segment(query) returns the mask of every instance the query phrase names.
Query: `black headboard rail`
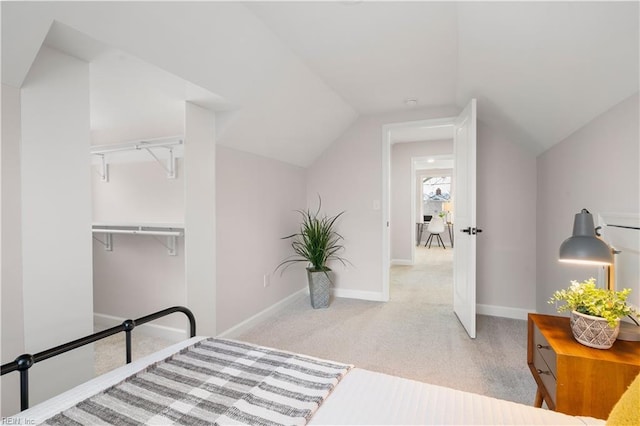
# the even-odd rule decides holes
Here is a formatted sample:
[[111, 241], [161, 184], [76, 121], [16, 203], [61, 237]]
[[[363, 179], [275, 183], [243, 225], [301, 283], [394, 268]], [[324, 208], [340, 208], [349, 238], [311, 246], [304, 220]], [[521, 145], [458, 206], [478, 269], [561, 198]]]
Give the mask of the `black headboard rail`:
[[36, 363], [53, 357], [124, 331], [125, 335], [126, 357], [126, 364], [130, 363], [132, 359], [131, 350], [131, 332], [136, 326], [144, 324], [176, 312], [184, 313], [188, 318], [190, 326], [190, 337], [194, 337], [196, 333], [196, 323], [194, 315], [188, 308], [180, 306], [174, 306], [142, 317], [135, 320], [127, 319], [121, 324], [105, 330], [92, 334], [35, 354], [23, 354], [17, 357], [14, 361], [1, 365], [0, 376], [18, 370], [20, 373], [20, 389], [21, 411], [29, 408], [29, 397], [28, 374], [29, 369]]

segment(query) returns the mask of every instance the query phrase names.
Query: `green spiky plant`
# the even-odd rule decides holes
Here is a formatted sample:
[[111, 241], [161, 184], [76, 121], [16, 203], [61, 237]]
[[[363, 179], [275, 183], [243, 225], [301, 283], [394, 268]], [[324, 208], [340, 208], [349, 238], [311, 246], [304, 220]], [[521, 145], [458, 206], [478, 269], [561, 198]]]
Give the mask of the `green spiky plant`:
[[314, 212], [307, 210], [296, 210], [300, 214], [302, 218], [299, 232], [293, 234], [282, 238], [292, 240], [291, 245], [295, 254], [290, 256], [282, 262], [276, 267], [276, 271], [281, 268], [283, 271], [294, 263], [305, 262], [309, 264], [308, 269], [312, 272], [327, 272], [331, 269], [326, 265], [329, 261], [334, 260], [338, 261], [345, 265], [348, 261], [339, 255], [345, 249], [341, 242], [343, 238], [335, 229], [336, 220], [344, 214], [344, 210], [335, 216], [320, 215], [321, 205], [321, 199], [319, 196], [319, 202], [318, 209]]

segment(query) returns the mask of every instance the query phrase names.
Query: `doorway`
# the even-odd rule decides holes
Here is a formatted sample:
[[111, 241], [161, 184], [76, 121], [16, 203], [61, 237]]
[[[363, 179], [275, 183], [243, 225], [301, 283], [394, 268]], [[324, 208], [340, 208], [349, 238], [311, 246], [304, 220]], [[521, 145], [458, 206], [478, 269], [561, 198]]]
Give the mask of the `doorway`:
[[[383, 126], [382, 155], [382, 178], [383, 182], [382, 199], [383, 218], [382, 265], [382, 286], [383, 300], [388, 301], [390, 296], [389, 289], [390, 284], [389, 273], [392, 261], [391, 252], [391, 204], [391, 176], [392, 146], [395, 144], [415, 142], [427, 142], [452, 140], [454, 136], [455, 117], [415, 121], [389, 124]], [[409, 264], [415, 261], [415, 236], [416, 212], [414, 197], [411, 197], [411, 210], [410, 219], [401, 229], [395, 228], [396, 233], [405, 241], [404, 247], [411, 249], [412, 254], [402, 256]], [[411, 194], [415, 194], [415, 185]], [[445, 151], [441, 154], [449, 153]], [[437, 151], [432, 154], [437, 155]]]
[[[436, 305], [452, 314], [453, 296], [453, 253], [448, 223], [451, 219], [452, 211], [453, 134], [444, 135], [441, 131], [433, 140], [412, 141], [409, 137], [392, 135], [390, 182], [390, 242], [391, 246], [390, 299], [396, 303], [405, 300], [407, 293], [413, 294], [414, 300], [420, 300], [427, 306]], [[427, 133], [412, 130], [416, 137], [425, 138]], [[436, 227], [442, 228], [438, 234]]]
[[[411, 165], [411, 223], [415, 223], [416, 231], [411, 242], [411, 264], [419, 263], [420, 256], [416, 256], [416, 250], [430, 242], [434, 244], [440, 243], [445, 249], [454, 247], [454, 238], [452, 230], [453, 220], [453, 189], [452, 180], [454, 163], [452, 153], [412, 158]], [[429, 240], [430, 233], [429, 229], [432, 219], [441, 221], [444, 228], [439, 238]], [[423, 142], [432, 150], [437, 142]], [[453, 149], [453, 140], [449, 140], [444, 147]]]
[[453, 310], [470, 337], [475, 339], [476, 331], [476, 282], [475, 278], [476, 234], [482, 231], [476, 227], [476, 127], [477, 115], [476, 100], [472, 98], [458, 117], [399, 123], [394, 123], [383, 126], [382, 150], [382, 203], [383, 207], [382, 224], [383, 229], [382, 247], [383, 255], [382, 268], [383, 300], [389, 300], [389, 269], [391, 264], [390, 249], [391, 204], [390, 193], [391, 148], [398, 135], [409, 134], [420, 131], [426, 134], [444, 132], [449, 136], [453, 131], [454, 176], [454, 182], [457, 200], [453, 221], [455, 225], [452, 233], [461, 237], [457, 243], [457, 248], [453, 263], [454, 293]]

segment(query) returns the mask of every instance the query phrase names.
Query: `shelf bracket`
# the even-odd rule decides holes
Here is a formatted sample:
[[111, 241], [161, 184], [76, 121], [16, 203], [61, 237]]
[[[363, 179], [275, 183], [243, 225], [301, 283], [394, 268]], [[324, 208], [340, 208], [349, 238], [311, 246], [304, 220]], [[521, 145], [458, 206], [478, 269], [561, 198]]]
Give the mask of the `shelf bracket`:
[[110, 233], [105, 233], [105, 241], [103, 241], [94, 235], [93, 238], [100, 243], [105, 247], [105, 251], [111, 251], [113, 250], [112, 239], [112, 234]]
[[168, 250], [168, 255], [172, 256], [176, 256], [177, 255], [176, 246], [176, 236], [167, 236], [166, 239], [166, 244], [159, 238], [157, 236], [153, 236], [156, 240]]
[[176, 160], [172, 148], [167, 148], [169, 152], [169, 157], [167, 161], [167, 165], [163, 164], [163, 161], [156, 156], [151, 149], [152, 148], [142, 146], [156, 161], [167, 173], [167, 178], [172, 179], [176, 179]]
[[[144, 140], [115, 145], [107, 145], [93, 146], [90, 150], [91, 154], [101, 156], [101, 170], [99, 173], [103, 182], [109, 182], [108, 163], [107, 154], [115, 153], [134, 150], [145, 150], [167, 173], [168, 179], [176, 179], [176, 158], [173, 147], [183, 145], [183, 140], [175, 137], [160, 139], [144, 141]], [[168, 158], [165, 165], [165, 161], [160, 159], [153, 150], [159, 148], [168, 149]]]
[[100, 157], [101, 162], [100, 171], [99, 169], [98, 173], [100, 176], [102, 182], [109, 182], [109, 172], [108, 174], [109, 169], [108, 164], [105, 157], [105, 154], [93, 154]]

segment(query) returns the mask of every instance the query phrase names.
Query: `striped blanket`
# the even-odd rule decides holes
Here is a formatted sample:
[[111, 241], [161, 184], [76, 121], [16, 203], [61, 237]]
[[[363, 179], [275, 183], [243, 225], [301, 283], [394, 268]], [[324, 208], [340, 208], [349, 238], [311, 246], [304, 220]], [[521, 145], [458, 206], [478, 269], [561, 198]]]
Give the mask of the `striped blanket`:
[[350, 370], [350, 366], [234, 341], [210, 338], [201, 341], [143, 370], [120, 383], [95, 395], [48, 419], [46, 425], [108, 425], [173, 424], [204, 425], [218, 424], [283, 425], [304, 425], [345, 374]]

